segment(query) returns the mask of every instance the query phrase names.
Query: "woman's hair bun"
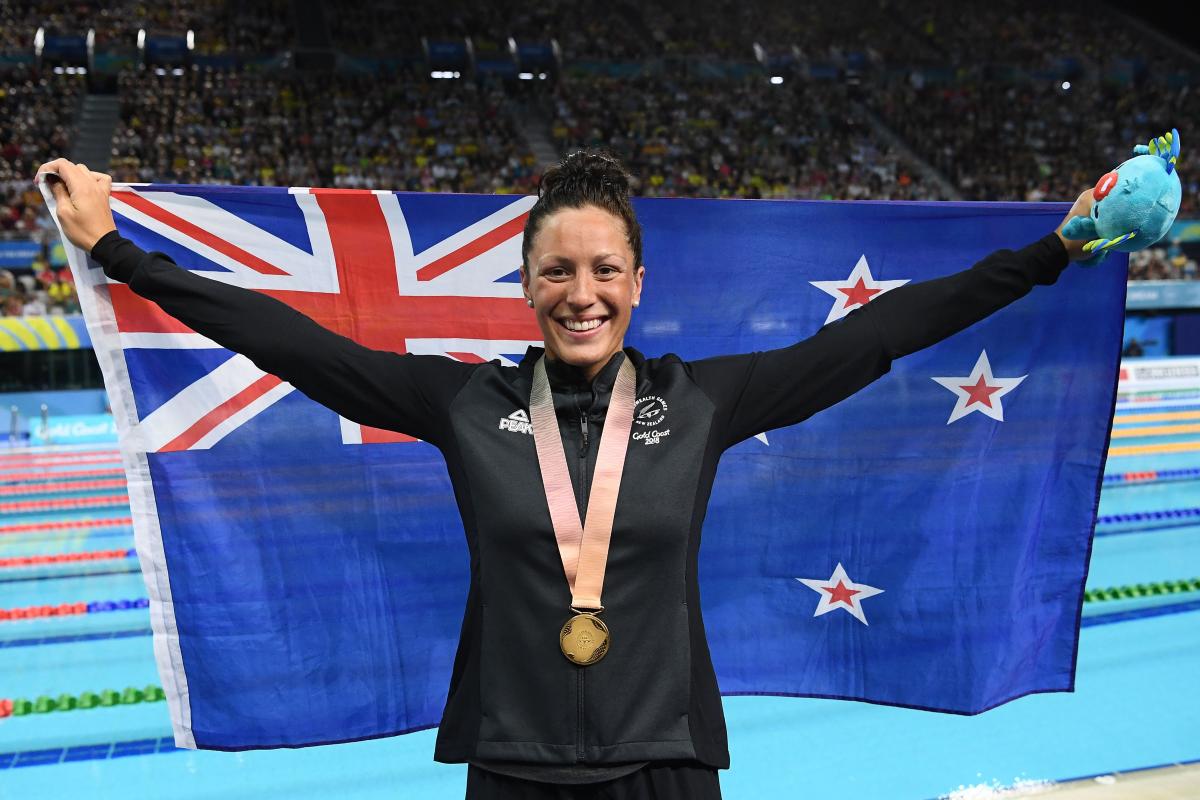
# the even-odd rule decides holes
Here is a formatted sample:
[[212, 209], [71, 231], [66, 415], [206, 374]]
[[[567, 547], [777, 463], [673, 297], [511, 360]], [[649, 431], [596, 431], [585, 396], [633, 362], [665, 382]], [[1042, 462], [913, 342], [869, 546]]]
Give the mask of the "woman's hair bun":
[[523, 260], [527, 264], [534, 239], [544, 220], [560, 209], [595, 206], [611, 213], [625, 224], [627, 238], [637, 265], [641, 265], [642, 253], [641, 229], [632, 206], [630, 195], [631, 176], [618, 159], [609, 153], [597, 150], [580, 150], [567, 155], [557, 164], [548, 168], [541, 177], [537, 200], [530, 212], [525, 228], [522, 249]]
[[557, 164], [546, 170], [539, 185], [539, 197], [555, 194], [589, 198], [598, 197], [628, 197], [631, 177], [621, 163], [613, 156], [605, 152], [596, 150], [580, 150], [568, 154]]

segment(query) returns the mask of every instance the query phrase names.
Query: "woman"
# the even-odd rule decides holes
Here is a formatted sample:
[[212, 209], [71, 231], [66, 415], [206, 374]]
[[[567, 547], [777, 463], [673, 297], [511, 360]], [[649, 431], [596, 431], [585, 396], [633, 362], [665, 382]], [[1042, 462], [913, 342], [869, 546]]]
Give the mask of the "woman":
[[[532, 347], [518, 368], [369, 350], [322, 327], [276, 300], [179, 269], [166, 256], [145, 253], [116, 232], [108, 205], [110, 179], [60, 159], [41, 168], [62, 178], [53, 184], [64, 233], [115, 278], [195, 330], [239, 353], [350, 420], [412, 434], [439, 447], [446, 459], [472, 555], [470, 594], [434, 758], [468, 763], [468, 798], [718, 798], [718, 771], [729, 764], [721, 702], [701, 619], [697, 573], [699, 534], [719, 458], [725, 449], [764, 430], [794, 424], [848, 396], [888, 371], [891, 360], [931, 345], [1056, 278], [1083, 245], [1053, 233], [1019, 251], [999, 250], [966, 272], [893, 290], [796, 345], [781, 350], [684, 362], [674, 355], [648, 359], [622, 343], [644, 281], [640, 228], [628, 197], [628, 175], [613, 158], [583, 151], [547, 171], [524, 232], [522, 287], [544, 336], [545, 350]], [[630, 441], [631, 426], [670, 413], [670, 447], [645, 447]], [[1070, 214], [1087, 214], [1093, 201], [1085, 191]], [[531, 424], [496, 425], [495, 420], [521, 420], [527, 408]]]

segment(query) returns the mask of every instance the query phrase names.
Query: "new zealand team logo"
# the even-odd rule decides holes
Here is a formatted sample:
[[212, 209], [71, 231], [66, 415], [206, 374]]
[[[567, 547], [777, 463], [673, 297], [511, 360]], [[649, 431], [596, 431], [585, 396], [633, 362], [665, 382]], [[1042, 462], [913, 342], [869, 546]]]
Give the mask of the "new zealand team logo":
[[636, 441], [640, 441], [647, 446], [657, 445], [666, 437], [670, 436], [670, 429], [662, 428], [656, 428], [664, 421], [668, 406], [665, 400], [657, 396], [648, 396], [635, 400], [634, 422], [638, 425], [652, 430], [642, 430], [634, 432], [631, 438]]
[[665, 420], [665, 415], [669, 405], [659, 396], [649, 396], [637, 399], [635, 403], [634, 422], [639, 425], [652, 427], [658, 425]]

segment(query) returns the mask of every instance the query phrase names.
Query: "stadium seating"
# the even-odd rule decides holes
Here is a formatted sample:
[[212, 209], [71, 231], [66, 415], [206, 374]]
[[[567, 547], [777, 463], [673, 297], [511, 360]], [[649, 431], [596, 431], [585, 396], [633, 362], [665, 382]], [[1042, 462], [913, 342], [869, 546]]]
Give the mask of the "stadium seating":
[[[534, 6], [512, 0], [451, 0], [433, 5], [377, 0], [312, 6], [312, 19], [325, 21], [316, 45], [341, 54], [337, 71], [298, 71], [286, 53], [299, 46], [295, 15], [311, 7], [288, 0], [114, 0], [106, 3], [27, 0], [0, 4], [0, 237], [53, 241], [52, 230], [28, 179], [39, 161], [70, 152], [83, 94], [99, 80], [33, 59], [34, 31], [78, 35], [92, 28], [98, 55], [106, 54], [121, 105], [109, 169], [118, 180], [382, 188], [416, 191], [533, 192], [542, 162], [572, 148], [600, 145], [620, 156], [634, 173], [636, 192], [649, 196], [863, 199], [1069, 200], [1129, 154], [1131, 145], [1200, 116], [1200, 101], [1191, 89], [1197, 57], [1181, 59], [1153, 32], [1113, 11], [1076, 0], [1037, 10], [1017, 0], [964, 0], [951, 6], [934, 0], [851, 0], [819, 5], [770, 0], [671, 0], [650, 4], [593, 0], [547, 0]], [[430, 77], [425, 41], [463, 42], [479, 61], [509, 59], [510, 43], [557, 43], [558, 64], [544, 80], [517, 80], [514, 70], [443, 80]], [[1166, 241], [1131, 260], [1131, 278], [1195, 278], [1196, 264], [1179, 244]], [[136, 48], [137, 31], [196, 34], [188, 63], [142, 67]], [[44, 254], [5, 289], [29, 308], [64, 306], [45, 293]], [[1200, 173], [1182, 168], [1184, 216], [1200, 213]]]
[[0, 73], [0, 237], [11, 236], [29, 237], [35, 235], [45, 222], [40, 210], [40, 197], [31, 184], [31, 178], [37, 166], [50, 154], [67, 153], [80, 95], [85, 91], [83, 76], [38, 72], [29, 68], [20, 67]]
[[119, 180], [194, 183], [334, 186], [348, 188], [386, 188], [422, 191], [527, 192], [533, 188], [534, 160], [517, 134], [500, 88], [467, 81], [435, 81], [411, 71], [376, 77], [220, 70], [190, 68], [178, 71], [143, 69], [121, 75], [122, 123], [114, 143], [113, 175]]
[[772, 84], [761, 75], [741, 80], [712, 81], [650, 77], [630, 79], [566, 77], [558, 86], [552, 136], [560, 150], [596, 146], [609, 147], [629, 165], [637, 180], [637, 192], [649, 196], [748, 197], [858, 199], [934, 199], [940, 192], [924, 181], [912, 163], [877, 136], [849, 98], [845, 83]]

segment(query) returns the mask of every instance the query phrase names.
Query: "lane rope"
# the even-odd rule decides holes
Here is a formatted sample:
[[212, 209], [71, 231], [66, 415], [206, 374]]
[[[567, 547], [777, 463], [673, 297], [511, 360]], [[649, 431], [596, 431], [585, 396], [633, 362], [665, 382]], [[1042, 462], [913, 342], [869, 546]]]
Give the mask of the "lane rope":
[[1135, 471], [1107, 474], [1103, 478], [1104, 484], [1137, 483], [1149, 483], [1200, 478], [1200, 467], [1195, 468], [1184, 468], [1153, 470]]
[[149, 606], [148, 598], [137, 598], [133, 599], [111, 600], [85, 602], [63, 603], [56, 605], [40, 605], [9, 608], [0, 608], [0, 622], [18, 620], [84, 615], [145, 608]]
[[85, 691], [78, 695], [64, 693], [54, 697], [47, 695], [40, 695], [34, 698], [0, 699], [0, 719], [46, 713], [82, 710], [123, 705], [134, 705], [145, 702], [160, 702], [166, 699], [161, 687], [152, 684], [140, 689], [135, 687], [127, 687], [122, 691], [111, 689], [104, 689], [99, 692]]
[[95, 561], [118, 560], [136, 557], [136, 550], [132, 548], [121, 548], [108, 550], [53, 554], [44, 554], [4, 558], [0, 558], [0, 569], [9, 569], [41, 565]]
[[127, 494], [120, 494], [91, 497], [45, 499], [24, 501], [0, 502], [0, 513], [31, 513], [77, 509], [107, 508], [128, 506], [129, 499]]
[[[1104, 525], [1108, 526], [1135, 523], [1166, 523], [1170, 525], [1183, 525], [1194, 524], [1188, 520], [1197, 520], [1200, 516], [1200, 508], [1193, 507], [1152, 511], [1132, 512], [1123, 514], [1101, 515], [1096, 520], [1097, 526]], [[1102, 531], [1097, 531], [1097, 535], [1103, 535]]]
[[125, 475], [123, 468], [109, 468], [107, 469], [97, 469], [79, 470], [67, 472], [53, 472], [39, 471], [11, 474], [0, 476], [0, 484], [17, 483], [24, 483], [28, 485], [35, 485], [55, 481], [69, 482], [81, 478], [118, 477]]
[[128, 527], [132, 525], [132, 518], [128, 516], [117, 517], [67, 520], [5, 525], [0, 525], [0, 535], [41, 532], [83, 528], [120, 527]]
[[124, 489], [126, 485], [125, 479], [115, 479], [103, 480], [85, 480], [70, 482], [45, 483], [34, 484], [30, 483], [7, 486], [0, 486], [0, 496], [15, 496], [48, 494], [103, 489]]
[[1159, 596], [1200, 591], [1200, 577], [1188, 579], [1158, 581], [1086, 590], [1084, 596], [1084, 603], [1102, 603], [1107, 601]]

